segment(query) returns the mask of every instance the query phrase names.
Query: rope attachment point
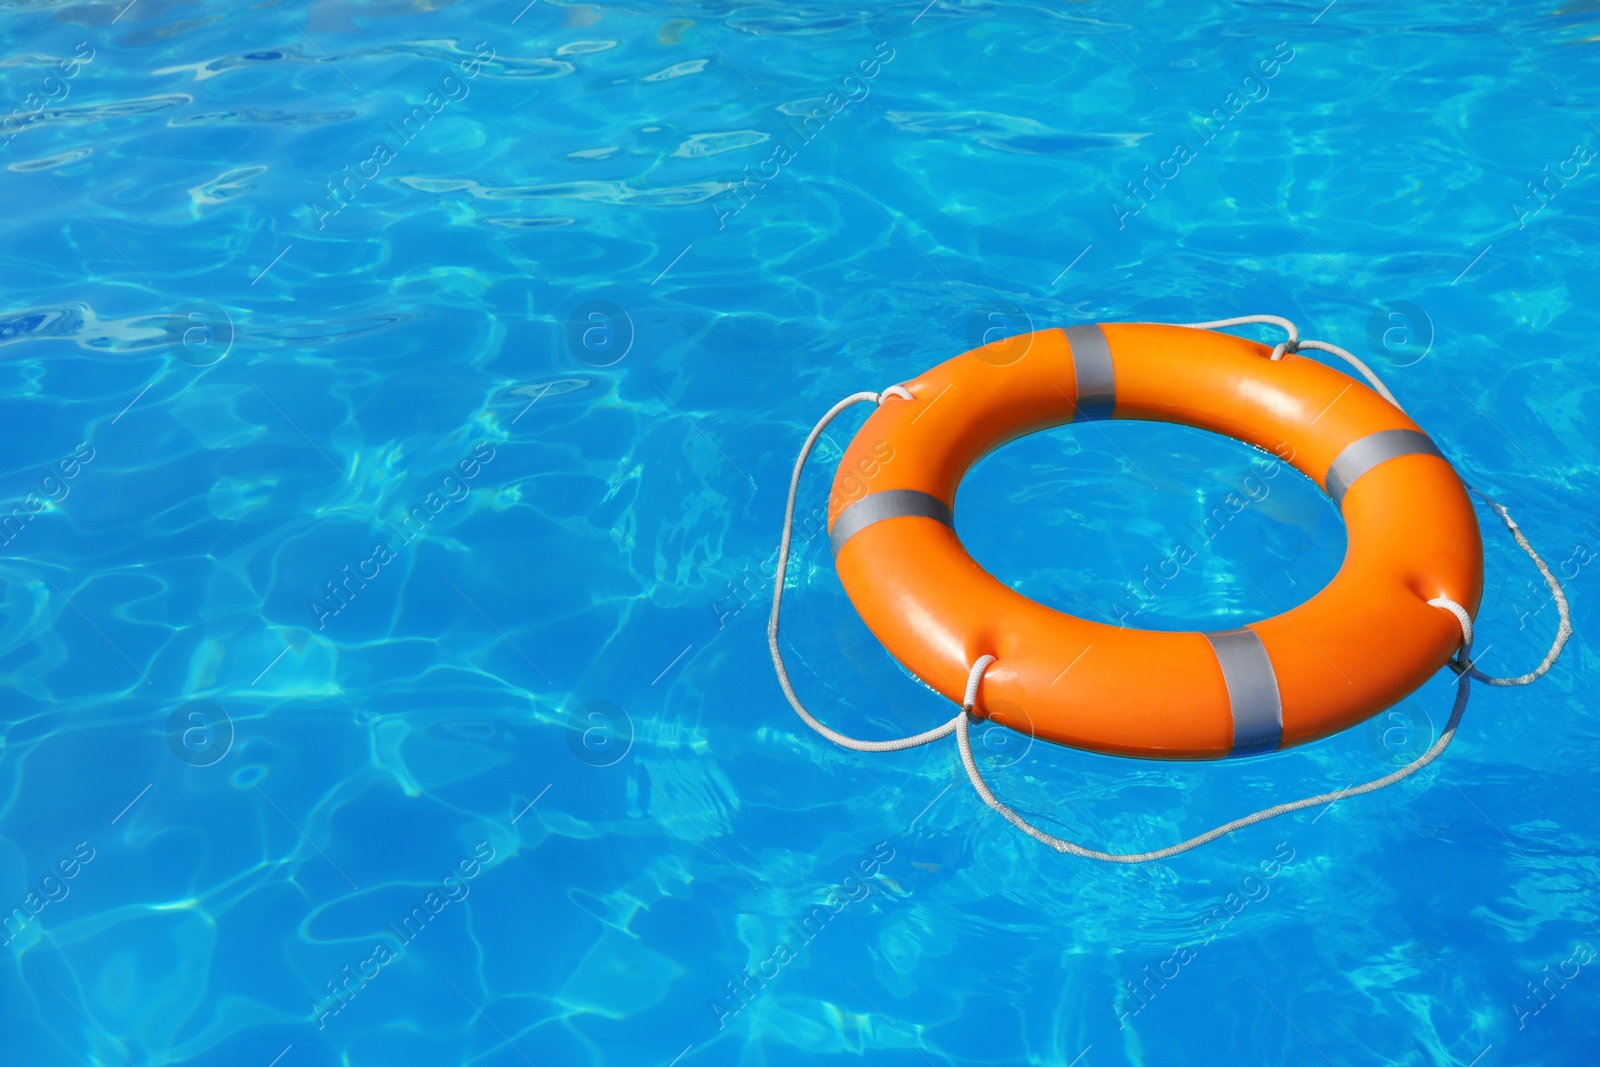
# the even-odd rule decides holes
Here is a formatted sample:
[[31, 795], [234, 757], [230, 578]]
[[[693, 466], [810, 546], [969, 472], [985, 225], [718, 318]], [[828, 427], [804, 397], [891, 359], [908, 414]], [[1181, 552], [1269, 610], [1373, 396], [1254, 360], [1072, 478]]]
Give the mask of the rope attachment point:
[[1458, 677], [1472, 670], [1472, 662], [1470, 658], [1470, 648], [1473, 642], [1474, 632], [1474, 624], [1472, 618], [1462, 605], [1448, 597], [1437, 597], [1426, 602], [1430, 605], [1450, 611], [1456, 617], [1463, 634], [1463, 641], [1456, 655], [1446, 664]]
[[980, 719], [985, 716], [974, 714], [978, 689], [984, 673], [988, 667], [997, 661], [995, 656], [986, 654], [979, 657], [970, 669], [963, 701], [963, 713]]

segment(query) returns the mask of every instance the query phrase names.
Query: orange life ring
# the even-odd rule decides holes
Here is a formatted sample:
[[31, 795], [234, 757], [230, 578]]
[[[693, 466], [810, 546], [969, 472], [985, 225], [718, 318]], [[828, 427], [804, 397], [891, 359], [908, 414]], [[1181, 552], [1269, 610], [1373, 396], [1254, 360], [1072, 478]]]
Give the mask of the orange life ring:
[[[1451, 659], [1463, 636], [1455, 618], [1426, 602], [1446, 596], [1476, 613], [1482, 590], [1482, 543], [1475, 515], [1460, 479], [1427, 435], [1402, 411], [1359, 382], [1292, 352], [1275, 361], [1260, 343], [1208, 330], [1150, 324], [1108, 324], [1039, 331], [987, 345], [947, 361], [905, 385], [912, 399], [887, 398], [859, 430], [840, 462], [828, 510], [837, 574], [865, 623], [898, 661], [942, 695], [961, 703], [972, 664], [984, 654], [998, 658], [983, 675], [973, 714], [1060, 744], [1111, 754], [1166, 759], [1208, 759], [1268, 752], [1328, 736], [1397, 703]], [[1339, 572], [1323, 590], [1298, 607], [1242, 628], [1214, 633], [1174, 633], [1121, 628], [1077, 618], [1028, 599], [984, 571], [965, 551], [954, 530], [952, 507], [959, 481], [979, 457], [1019, 436], [1076, 420], [1114, 418], [1172, 422], [1221, 433], [1278, 455], [1321, 485], [1341, 510], [1348, 529], [1348, 551]]]

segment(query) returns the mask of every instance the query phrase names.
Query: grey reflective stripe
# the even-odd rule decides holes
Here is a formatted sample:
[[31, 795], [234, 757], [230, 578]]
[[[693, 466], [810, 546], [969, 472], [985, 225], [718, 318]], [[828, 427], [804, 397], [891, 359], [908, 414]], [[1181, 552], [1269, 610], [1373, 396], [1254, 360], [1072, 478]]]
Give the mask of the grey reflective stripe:
[[1347, 446], [1332, 463], [1325, 478], [1326, 491], [1337, 507], [1342, 505], [1342, 498], [1358, 478], [1385, 461], [1405, 455], [1416, 454], [1432, 455], [1444, 459], [1443, 455], [1427, 435], [1419, 431], [1406, 429], [1393, 429], [1373, 433], [1361, 438]]
[[1282, 740], [1282, 710], [1280, 694], [1271, 660], [1259, 636], [1252, 630], [1246, 628], [1205, 634], [1212, 646], [1222, 670], [1229, 696], [1233, 723], [1233, 746], [1229, 754], [1232, 758], [1277, 750]]
[[839, 515], [829, 535], [835, 556], [850, 538], [867, 526], [886, 519], [904, 516], [920, 516], [934, 519], [953, 529], [953, 515], [950, 507], [936, 497], [918, 490], [898, 489], [874, 493], [848, 506]]
[[1064, 331], [1070, 344], [1076, 380], [1077, 400], [1077, 420], [1104, 420], [1112, 417], [1116, 399], [1114, 372], [1109, 345], [1100, 325], [1066, 327]]

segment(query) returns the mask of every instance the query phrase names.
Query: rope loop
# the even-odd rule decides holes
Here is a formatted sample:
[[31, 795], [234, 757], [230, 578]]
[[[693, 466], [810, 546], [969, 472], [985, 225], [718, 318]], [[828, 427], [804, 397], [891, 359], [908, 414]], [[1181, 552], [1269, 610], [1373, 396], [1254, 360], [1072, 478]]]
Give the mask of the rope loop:
[[880, 406], [891, 396], [910, 401], [914, 399], [913, 395], [905, 388], [901, 385], [893, 385], [876, 395], [876, 401]]
[[1531, 544], [1505, 507], [1469, 483], [1464, 483], [1469, 491], [1483, 501], [1501, 520], [1511, 534], [1519, 547], [1532, 561], [1544, 579], [1558, 608], [1558, 629], [1551, 646], [1539, 664], [1530, 672], [1516, 677], [1497, 677], [1484, 674], [1468, 663], [1466, 667], [1467, 673], [1474, 679], [1495, 687], [1511, 687], [1527, 685], [1546, 674], [1558, 659], [1573, 631], [1571, 623], [1570, 607], [1561, 584]]
[[884, 395], [911, 395], [899, 386], [893, 386], [882, 394], [863, 391], [848, 396], [830, 408], [811, 431], [801, 449], [791, 477], [774, 579], [773, 606], [768, 627], [769, 646], [780, 685], [789, 703], [803, 721], [820, 735], [840, 746], [857, 751], [876, 752], [897, 751], [930, 743], [949, 735], [965, 717], [964, 712], [939, 726], [910, 737], [879, 741], [858, 740], [833, 730], [812, 716], [796, 695], [784, 664], [779, 643], [781, 602], [786, 580], [794, 522], [794, 513], [800, 478], [806, 461], [826, 427], [842, 412], [857, 403], [870, 402], [881, 404]]
[[1396, 408], [1404, 411], [1403, 407], [1375, 373], [1361, 360], [1345, 349], [1327, 342], [1311, 340], [1305, 340], [1298, 343], [1298, 348], [1302, 350], [1307, 349], [1321, 351], [1333, 355], [1347, 363], [1357, 371], [1376, 392]]
[[[972, 753], [966, 715], [958, 718], [955, 730], [964, 768], [980, 799], [1018, 829], [1058, 852], [1112, 863], [1133, 864], [1162, 860], [1200, 846], [1239, 829], [1296, 811], [1379, 790], [1406, 778], [1435, 760], [1451, 743], [1466, 705], [1470, 690], [1470, 676], [1462, 674], [1457, 684], [1457, 696], [1449, 719], [1438, 740], [1416, 760], [1392, 773], [1361, 785], [1273, 806], [1221, 825], [1172, 846], [1141, 853], [1109, 853], [1088, 848], [1041, 831], [996, 798], [982, 777]], [[1471, 622], [1467, 617], [1463, 629], [1463, 649], [1470, 652]], [[969, 695], [975, 687], [975, 682], [969, 682]], [[981, 673], [975, 664], [973, 678]], [[1467, 615], [1462, 609], [1458, 621]], [[1435, 605], [1449, 609], [1443, 602]]]
[[1272, 315], [1248, 315], [1199, 323], [1174, 324], [1193, 329], [1217, 329], [1240, 325], [1271, 325], [1284, 330], [1288, 335], [1288, 344], [1295, 344], [1299, 342], [1299, 331], [1295, 323], [1284, 317]]

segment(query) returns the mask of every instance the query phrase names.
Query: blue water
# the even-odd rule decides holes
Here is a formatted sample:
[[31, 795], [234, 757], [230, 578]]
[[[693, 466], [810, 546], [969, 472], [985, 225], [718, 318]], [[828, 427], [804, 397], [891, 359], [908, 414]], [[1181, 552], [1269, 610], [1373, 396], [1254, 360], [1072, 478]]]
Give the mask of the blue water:
[[[1166, 3], [455, 3], [448, 0], [8, 2], [4, 7], [0, 352], [0, 671], [1, 1062], [32, 1065], [1001, 1064], [1580, 1064], [1600, 1043], [1593, 623], [1598, 521], [1595, 80], [1600, 14], [1585, 4]], [[905, 380], [998, 329], [1277, 312], [1369, 359], [1471, 480], [1499, 495], [1568, 582], [1578, 634], [1552, 675], [1525, 691], [1478, 691], [1446, 758], [1391, 791], [1285, 817], [1156, 866], [1114, 869], [1056, 855], [1010, 829], [971, 794], [950, 743], [882, 757], [836, 750], [803, 728], [782, 699], [764, 646], [771, 571], [790, 463], [810, 424], [840, 396]], [[1221, 629], [1306, 599], [1337, 570], [1345, 545], [1339, 517], [1312, 483], [1289, 471], [1154, 597], [1133, 584], [1252, 472], [1252, 451], [1196, 430], [1118, 423], [1039, 434], [984, 459], [961, 490], [958, 524], [976, 559], [1032, 596], [1087, 617], [1156, 629]], [[1117, 851], [1158, 847], [1255, 808], [1381, 774], [1429, 744], [1448, 712], [1448, 675], [1365, 727], [1270, 758], [1197, 765], [1115, 760], [986, 730], [977, 739], [996, 791], [1052, 831]], [[839, 730], [894, 737], [945, 721], [951, 709], [892, 662], [851, 610], [819, 539], [796, 558], [784, 640], [801, 695]], [[1505, 533], [1484, 515], [1489, 579], [1479, 623], [1486, 670], [1527, 671], [1555, 632], [1555, 607]], [[801, 488], [816, 507], [860, 408], [831, 432]]]

